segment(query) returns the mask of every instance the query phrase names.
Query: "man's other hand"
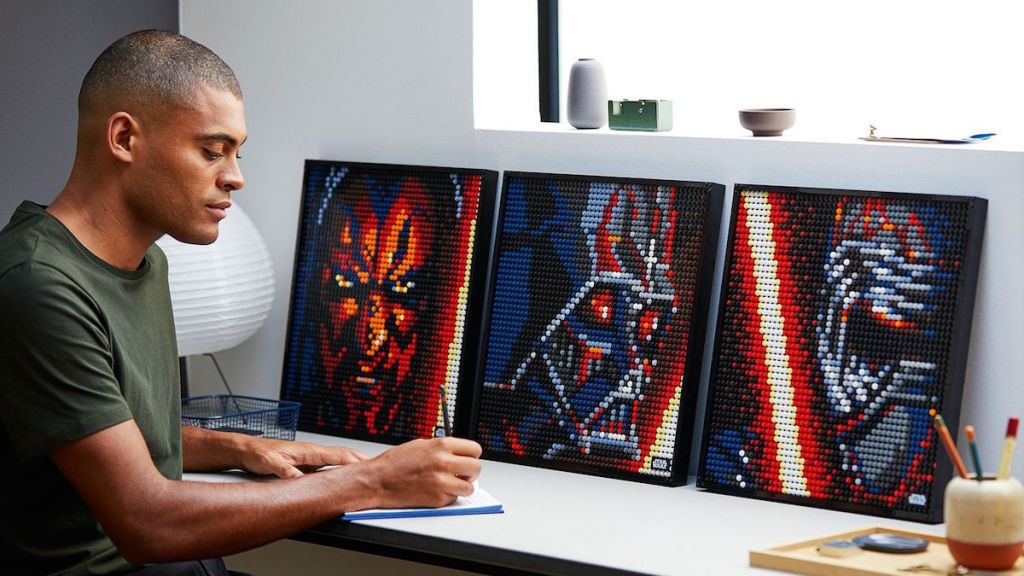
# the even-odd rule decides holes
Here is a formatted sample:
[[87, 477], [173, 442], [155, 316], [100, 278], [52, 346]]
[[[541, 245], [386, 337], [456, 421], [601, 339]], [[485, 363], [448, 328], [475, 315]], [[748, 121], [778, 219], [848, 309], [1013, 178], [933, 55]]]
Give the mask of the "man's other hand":
[[343, 465], [368, 460], [370, 457], [355, 449], [343, 447], [333, 447], [305, 442], [263, 439], [255, 439], [242, 456], [242, 468], [251, 473], [258, 474], [275, 475], [282, 478], [295, 478], [327, 466]]

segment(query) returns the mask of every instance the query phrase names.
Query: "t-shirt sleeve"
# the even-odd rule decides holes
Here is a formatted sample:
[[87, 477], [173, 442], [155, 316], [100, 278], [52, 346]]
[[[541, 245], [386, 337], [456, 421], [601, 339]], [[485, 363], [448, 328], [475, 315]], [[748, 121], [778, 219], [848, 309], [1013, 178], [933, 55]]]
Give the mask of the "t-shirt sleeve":
[[132, 415], [114, 375], [112, 349], [102, 313], [88, 294], [62, 273], [50, 267], [34, 263], [24, 263], [9, 270], [0, 277], [0, 417], [19, 457], [25, 460], [44, 454], [55, 448], [129, 419]]

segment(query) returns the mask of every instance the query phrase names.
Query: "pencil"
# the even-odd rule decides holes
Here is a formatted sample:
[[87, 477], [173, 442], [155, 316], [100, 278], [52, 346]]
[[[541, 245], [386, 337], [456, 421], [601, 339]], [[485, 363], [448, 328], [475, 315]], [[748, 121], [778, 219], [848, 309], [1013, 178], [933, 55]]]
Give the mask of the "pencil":
[[955, 443], [941, 415], [936, 413], [934, 416], [934, 425], [951, 460], [961, 478], [968, 478], [968, 473], [956, 447]]
[[999, 479], [1005, 479], [1009, 478], [1019, 422], [1017, 417], [1011, 417], [1008, 421], [1007, 429], [1002, 452], [999, 470], [997, 477]]
[[452, 426], [450, 418], [449, 409], [447, 398], [447, 387], [443, 384], [439, 386], [440, 397], [442, 409], [443, 429], [444, 435], [447, 437], [451, 437], [452, 433]]
[[971, 454], [976, 472], [976, 478], [980, 483], [984, 478], [984, 474], [981, 465], [980, 458], [975, 440], [975, 429], [970, 425], [965, 426], [965, 431], [968, 441]]

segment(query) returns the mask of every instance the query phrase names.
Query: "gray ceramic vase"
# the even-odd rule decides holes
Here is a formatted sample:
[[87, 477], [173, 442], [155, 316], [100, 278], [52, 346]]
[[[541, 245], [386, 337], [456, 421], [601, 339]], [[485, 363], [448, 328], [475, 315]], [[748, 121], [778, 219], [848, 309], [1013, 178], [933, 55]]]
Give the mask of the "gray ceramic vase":
[[591, 58], [583, 58], [572, 64], [569, 77], [567, 109], [569, 123], [577, 129], [595, 129], [604, 126], [607, 122], [607, 89], [604, 68], [600, 62]]

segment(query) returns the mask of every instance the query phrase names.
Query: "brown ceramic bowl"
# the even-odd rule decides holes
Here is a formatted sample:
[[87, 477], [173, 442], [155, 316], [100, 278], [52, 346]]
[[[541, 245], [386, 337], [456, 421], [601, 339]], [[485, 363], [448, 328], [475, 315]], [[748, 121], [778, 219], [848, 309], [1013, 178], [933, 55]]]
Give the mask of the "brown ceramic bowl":
[[745, 128], [752, 131], [753, 136], [781, 136], [783, 131], [793, 126], [795, 122], [795, 109], [787, 108], [766, 108], [764, 109], [745, 109], [739, 111], [740, 124]]

